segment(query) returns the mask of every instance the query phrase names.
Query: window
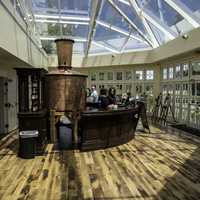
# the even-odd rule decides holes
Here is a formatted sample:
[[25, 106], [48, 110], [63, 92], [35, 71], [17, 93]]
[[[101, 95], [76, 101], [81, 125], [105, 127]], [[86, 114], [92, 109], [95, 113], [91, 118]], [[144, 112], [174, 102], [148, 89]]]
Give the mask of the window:
[[173, 67], [169, 67], [169, 79], [173, 79], [174, 73], [174, 68]]
[[99, 85], [99, 89], [104, 89], [104, 85]]
[[184, 84], [183, 85], [183, 95], [188, 95], [188, 84], [186, 83]]
[[192, 63], [192, 75], [200, 75], [200, 62], [195, 62], [197, 63]]
[[136, 71], [136, 80], [142, 80], [143, 78], [143, 71]]
[[132, 85], [131, 84], [127, 84], [126, 86], [125, 84], [126, 93], [131, 93]]
[[117, 87], [117, 90], [122, 90], [122, 85], [120, 84], [115, 86]]
[[136, 93], [142, 93], [142, 85], [136, 85]]
[[167, 68], [164, 68], [163, 71], [163, 80], [166, 80], [167, 78]]
[[132, 73], [130, 71], [126, 71], [128, 72], [125, 72], [125, 80], [131, 80], [132, 78]]
[[117, 72], [116, 75], [116, 80], [122, 80], [122, 72]]
[[181, 66], [179, 65], [177, 65], [175, 69], [175, 77], [177, 78], [181, 78]]
[[176, 84], [176, 89], [175, 93], [176, 95], [180, 95], [181, 88], [180, 84]]
[[148, 94], [148, 92], [153, 92], [153, 85], [146, 85], [145, 90]]
[[200, 96], [200, 83], [197, 83], [197, 91], [196, 95], [199, 96]]
[[105, 73], [101, 72], [99, 74], [99, 79], [100, 81], [104, 80], [104, 74]]
[[154, 71], [152, 70], [147, 70], [146, 73], [146, 80], [153, 80], [154, 78]]
[[91, 76], [91, 81], [96, 81], [96, 73], [92, 73]]
[[107, 79], [109, 80], [113, 80], [113, 72], [108, 72], [107, 75]]
[[192, 92], [192, 96], [195, 96], [195, 84], [193, 82], [191, 88]]
[[189, 73], [189, 64], [183, 64], [183, 77], [187, 77]]

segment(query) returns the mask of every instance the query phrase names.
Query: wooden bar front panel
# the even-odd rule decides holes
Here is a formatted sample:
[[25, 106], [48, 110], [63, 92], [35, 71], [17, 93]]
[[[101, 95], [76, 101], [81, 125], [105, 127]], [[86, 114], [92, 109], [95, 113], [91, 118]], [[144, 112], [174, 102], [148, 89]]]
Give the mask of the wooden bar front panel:
[[133, 138], [134, 138], [135, 132], [136, 127], [138, 122], [138, 118], [136, 118], [136, 114], [139, 112], [135, 109], [123, 109], [125, 110], [110, 111], [88, 112], [83, 112], [81, 116], [80, 125], [80, 148], [83, 150], [88, 150], [105, 148], [122, 144], [127, 142]]

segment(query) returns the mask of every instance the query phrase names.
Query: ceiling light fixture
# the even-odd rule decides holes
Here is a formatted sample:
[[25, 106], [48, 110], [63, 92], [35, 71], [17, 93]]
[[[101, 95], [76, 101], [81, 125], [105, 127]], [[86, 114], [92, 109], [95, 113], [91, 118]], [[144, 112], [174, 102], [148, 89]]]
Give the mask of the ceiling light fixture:
[[183, 36], [182, 34], [182, 38], [185, 40], [187, 40], [189, 38], [188, 34], [184, 34]]

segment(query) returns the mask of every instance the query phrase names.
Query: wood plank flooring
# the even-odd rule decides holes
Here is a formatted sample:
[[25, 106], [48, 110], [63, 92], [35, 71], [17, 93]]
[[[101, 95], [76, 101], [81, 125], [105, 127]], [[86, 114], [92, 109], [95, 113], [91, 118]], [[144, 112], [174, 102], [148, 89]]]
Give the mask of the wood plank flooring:
[[74, 199], [87, 200], [91, 199], [108, 200], [127, 200], [200, 200], [200, 138], [190, 135], [169, 130], [161, 131], [159, 128], [151, 127], [153, 134], [143, 133], [138, 131], [135, 139], [128, 143], [120, 146], [103, 150], [87, 152], [71, 151], [58, 151], [53, 144], [48, 144], [45, 155], [38, 156], [34, 159], [26, 160], [17, 157], [18, 144], [17, 135], [13, 133], [0, 141], [0, 200], [22, 200], [26, 199], [37, 200], [55, 200]]

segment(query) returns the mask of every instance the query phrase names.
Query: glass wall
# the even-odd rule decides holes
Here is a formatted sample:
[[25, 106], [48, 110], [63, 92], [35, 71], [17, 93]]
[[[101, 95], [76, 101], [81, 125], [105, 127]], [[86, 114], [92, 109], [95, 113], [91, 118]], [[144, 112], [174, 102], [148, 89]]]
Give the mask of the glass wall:
[[140, 98], [145, 93], [147, 97], [147, 102], [148, 108], [147, 108], [149, 112], [153, 109], [153, 102], [155, 94], [154, 95], [155, 82], [155, 78], [156, 74], [154, 69], [153, 67], [141, 68], [143, 67], [136, 69], [123, 69], [125, 70], [113, 69], [112, 71], [108, 69], [109, 70], [93, 70], [93, 72], [90, 72], [88, 77], [90, 81], [88, 87], [91, 87], [91, 85], [96, 85], [98, 90], [102, 88], [110, 89], [108, 88], [113, 87], [116, 89], [116, 95], [120, 97], [121, 97], [123, 93], [130, 93], [131, 96], [136, 98]]
[[[168, 66], [162, 66], [161, 73], [162, 79], [161, 84], [163, 96], [164, 98], [169, 91], [171, 95], [171, 103], [175, 117], [178, 122], [183, 123], [196, 128], [200, 128], [200, 100], [200, 61], [190, 61], [182, 63], [178, 63]], [[170, 86], [171, 88], [171, 93], [170, 90]], [[168, 81], [170, 78], [170, 82]]]

